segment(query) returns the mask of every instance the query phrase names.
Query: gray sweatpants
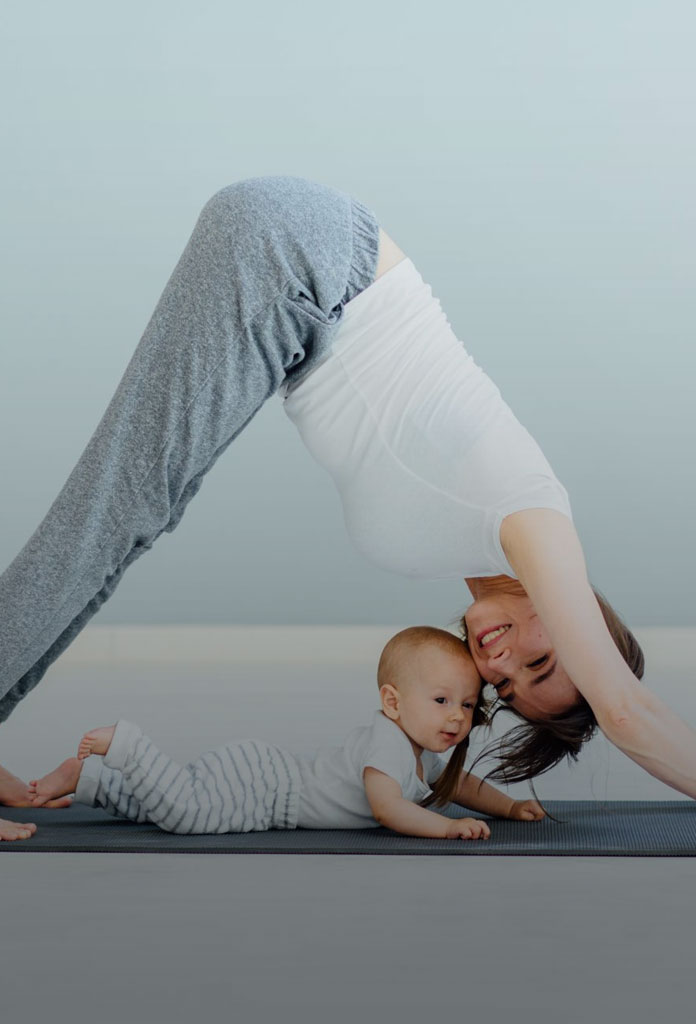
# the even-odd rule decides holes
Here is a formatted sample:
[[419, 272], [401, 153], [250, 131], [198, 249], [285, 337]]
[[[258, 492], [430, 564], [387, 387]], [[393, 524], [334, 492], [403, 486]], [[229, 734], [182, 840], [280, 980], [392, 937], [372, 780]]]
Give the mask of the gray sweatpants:
[[291, 829], [296, 827], [301, 784], [299, 770], [293, 756], [280, 748], [258, 740], [242, 740], [211, 751], [183, 767], [165, 755], [132, 723], [120, 719], [105, 758], [90, 756], [84, 762], [75, 795], [77, 801], [102, 808], [112, 814], [138, 822], [150, 822], [169, 832], [180, 834], [201, 834], [258, 831], [274, 828]]
[[326, 356], [346, 303], [374, 281], [378, 256], [378, 225], [370, 210], [340, 191], [299, 178], [271, 177], [245, 180], [221, 190], [208, 201], [101, 422], [45, 518], [0, 578], [0, 721], [5, 719], [111, 595], [129, 564], [149, 549], [163, 531], [173, 531], [209, 469], [262, 405], [285, 381], [293, 387]]

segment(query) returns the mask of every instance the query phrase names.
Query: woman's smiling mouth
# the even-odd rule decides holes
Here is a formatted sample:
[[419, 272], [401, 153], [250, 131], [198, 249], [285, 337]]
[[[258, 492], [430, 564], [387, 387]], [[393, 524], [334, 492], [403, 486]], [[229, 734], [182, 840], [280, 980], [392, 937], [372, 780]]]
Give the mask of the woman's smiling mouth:
[[505, 624], [496, 626], [492, 628], [488, 628], [479, 633], [476, 638], [478, 644], [480, 648], [487, 648], [491, 646], [503, 635], [511, 628], [511, 624]]

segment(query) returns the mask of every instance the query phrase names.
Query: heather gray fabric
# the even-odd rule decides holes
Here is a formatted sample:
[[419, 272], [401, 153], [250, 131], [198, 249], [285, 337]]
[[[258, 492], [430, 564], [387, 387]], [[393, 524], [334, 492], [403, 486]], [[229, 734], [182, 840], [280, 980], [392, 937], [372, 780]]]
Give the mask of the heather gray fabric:
[[[37, 833], [27, 841], [0, 843], [0, 852], [21, 853], [56, 851], [66, 852], [147, 853], [401, 855], [461, 856], [696, 857], [696, 808], [692, 801], [548, 801], [544, 806], [555, 816], [535, 823], [490, 819], [491, 839], [474, 841], [433, 839], [404, 836], [382, 828], [358, 830], [280, 830], [204, 836], [167, 834], [152, 824], [137, 824], [109, 817], [104, 811], [76, 804], [65, 810], [12, 808], [12, 819], [37, 823]], [[455, 808], [457, 816], [466, 813], [460, 808]]]
[[285, 382], [294, 386], [326, 356], [345, 304], [374, 280], [378, 255], [378, 225], [370, 210], [340, 191], [299, 178], [271, 177], [245, 180], [221, 190], [208, 201], [102, 420], [45, 518], [0, 578], [0, 721], [5, 719], [111, 595], [129, 564], [150, 548], [162, 531], [173, 531], [209, 469], [265, 401]]

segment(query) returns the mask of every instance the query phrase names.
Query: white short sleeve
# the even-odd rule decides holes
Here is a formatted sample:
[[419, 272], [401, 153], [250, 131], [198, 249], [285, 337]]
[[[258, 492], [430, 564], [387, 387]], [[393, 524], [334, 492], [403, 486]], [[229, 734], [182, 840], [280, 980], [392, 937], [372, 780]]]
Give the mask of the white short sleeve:
[[361, 774], [366, 767], [372, 767], [386, 774], [400, 785], [403, 794], [409, 778], [415, 772], [415, 755], [407, 736], [383, 714], [377, 714], [369, 743], [362, 757]]

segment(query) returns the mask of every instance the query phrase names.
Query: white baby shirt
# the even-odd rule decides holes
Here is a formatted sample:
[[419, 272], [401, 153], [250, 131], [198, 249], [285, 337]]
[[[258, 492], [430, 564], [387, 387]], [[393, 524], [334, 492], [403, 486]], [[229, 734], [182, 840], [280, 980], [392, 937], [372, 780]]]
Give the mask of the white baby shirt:
[[378, 827], [379, 823], [374, 818], [364, 789], [363, 772], [365, 767], [370, 766], [382, 771], [400, 784], [404, 798], [418, 803], [431, 792], [431, 784], [437, 780], [448, 763], [435, 752], [423, 751], [421, 759], [425, 781], [421, 781], [416, 772], [416, 758], [410, 741], [403, 731], [380, 711], [376, 711], [372, 725], [358, 727], [351, 732], [342, 746], [322, 749], [315, 754], [294, 755], [300, 771], [301, 788], [297, 826], [316, 829], [341, 829]]

